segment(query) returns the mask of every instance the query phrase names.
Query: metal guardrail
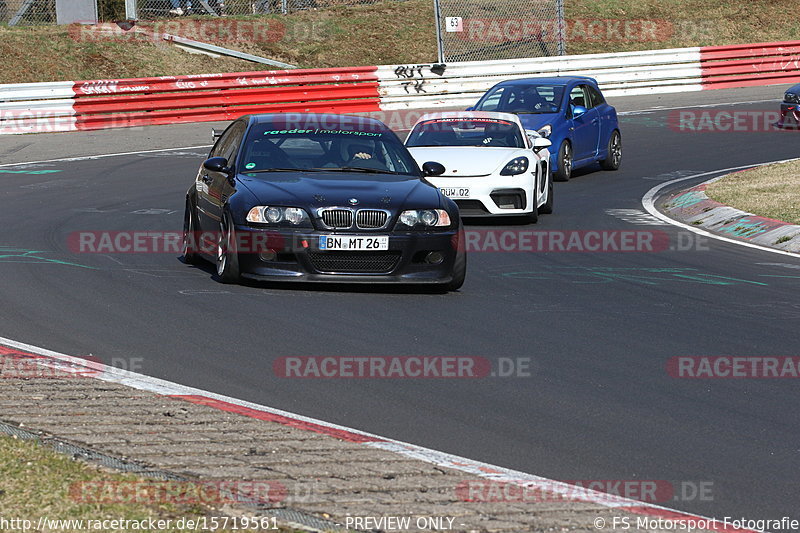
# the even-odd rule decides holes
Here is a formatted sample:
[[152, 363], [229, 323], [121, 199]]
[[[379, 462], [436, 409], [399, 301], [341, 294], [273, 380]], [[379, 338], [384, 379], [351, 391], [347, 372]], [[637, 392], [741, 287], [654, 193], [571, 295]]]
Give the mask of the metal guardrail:
[[378, 67], [378, 75], [381, 80], [381, 103], [383, 109], [406, 109], [444, 105], [471, 105], [488, 89], [497, 82], [509, 79], [543, 76], [585, 75], [595, 77], [606, 94], [623, 95], [701, 90], [700, 48], [685, 48], [650, 51], [552, 57], [514, 60]]
[[283, 69], [293, 69], [298, 68], [297, 66], [261, 57], [214, 45], [193, 40], [174, 35], [167, 34], [163, 34], [162, 38], [167, 41], [172, 43], [177, 46], [218, 56], [223, 55], [280, 68]]
[[766, 43], [706, 47], [702, 48], [700, 59], [704, 88], [724, 88], [800, 82], [800, 41]]
[[795, 82], [800, 76], [800, 41], [721, 47], [690, 48], [503, 61], [373, 66], [336, 69], [317, 69], [235, 73], [172, 77], [0, 85], [0, 134], [77, 130], [207, 121], [230, 120], [247, 113], [320, 111], [351, 113], [471, 105], [493, 84], [504, 79], [541, 76], [584, 75], [595, 77], [607, 95], [652, 94]]

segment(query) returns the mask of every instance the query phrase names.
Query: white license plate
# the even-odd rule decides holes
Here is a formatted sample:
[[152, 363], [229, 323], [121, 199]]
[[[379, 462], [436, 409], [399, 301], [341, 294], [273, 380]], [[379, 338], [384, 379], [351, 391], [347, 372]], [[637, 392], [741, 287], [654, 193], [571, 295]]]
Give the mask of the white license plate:
[[462, 199], [469, 198], [470, 194], [470, 188], [440, 188], [441, 192], [446, 196], [450, 198]]
[[388, 250], [389, 236], [341, 236], [329, 235], [327, 236], [320, 236], [319, 245], [320, 250], [336, 251], [345, 250], [365, 251], [382, 250]]

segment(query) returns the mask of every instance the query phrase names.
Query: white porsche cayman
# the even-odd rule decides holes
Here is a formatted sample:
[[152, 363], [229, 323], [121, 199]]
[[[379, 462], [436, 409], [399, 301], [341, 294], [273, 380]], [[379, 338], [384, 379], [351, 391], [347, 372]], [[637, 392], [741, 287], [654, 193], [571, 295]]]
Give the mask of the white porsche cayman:
[[539, 213], [552, 213], [553, 203], [552, 175], [549, 166], [550, 154], [547, 148], [552, 142], [533, 131], [525, 131], [518, 117], [514, 114], [495, 112], [456, 111], [425, 114], [415, 124], [404, 143], [420, 166], [429, 161], [441, 163], [446, 169], [443, 174], [426, 178], [446, 195], [455, 201], [463, 217], [525, 216], [532, 222], [536, 222]]

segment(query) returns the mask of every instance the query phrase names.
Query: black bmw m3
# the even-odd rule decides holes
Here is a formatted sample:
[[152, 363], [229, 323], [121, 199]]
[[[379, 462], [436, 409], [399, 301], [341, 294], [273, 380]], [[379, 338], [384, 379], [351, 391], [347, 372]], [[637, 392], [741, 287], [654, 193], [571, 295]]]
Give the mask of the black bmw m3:
[[236, 120], [220, 135], [187, 194], [184, 222], [184, 261], [192, 264], [204, 259], [214, 262], [220, 282], [232, 283], [244, 278], [278, 281], [438, 284], [442, 289], [455, 290], [462, 286], [466, 272], [466, 256], [459, 214], [455, 204], [424, 178], [445, 172], [439, 163], [424, 163], [422, 171], [394, 132], [378, 120], [363, 117], [329, 114], [293, 114], [247, 115]]

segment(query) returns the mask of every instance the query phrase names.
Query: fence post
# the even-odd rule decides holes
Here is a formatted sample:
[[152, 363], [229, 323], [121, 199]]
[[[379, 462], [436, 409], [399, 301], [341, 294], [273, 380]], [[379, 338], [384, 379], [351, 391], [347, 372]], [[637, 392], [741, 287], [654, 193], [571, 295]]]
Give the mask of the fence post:
[[445, 63], [442, 37], [441, 22], [441, 16], [439, 0], [434, 0], [435, 22], [436, 28], [436, 32], [438, 55], [438, 63]]
[[132, 21], [133, 20], [138, 20], [137, 0], [125, 0], [126, 20]]
[[558, 55], [566, 55], [566, 51], [565, 24], [566, 26], [565, 15], [564, 0], [556, 0], [557, 20], [557, 51]]

